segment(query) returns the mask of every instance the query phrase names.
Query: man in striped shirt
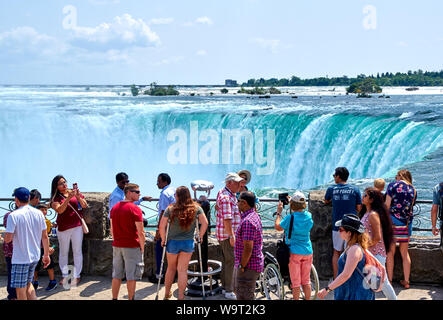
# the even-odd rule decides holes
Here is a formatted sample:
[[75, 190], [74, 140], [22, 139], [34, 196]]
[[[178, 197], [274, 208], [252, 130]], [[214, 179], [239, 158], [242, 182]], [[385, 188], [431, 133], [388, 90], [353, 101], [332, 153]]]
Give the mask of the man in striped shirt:
[[238, 206], [241, 213], [241, 222], [236, 232], [235, 251], [234, 286], [237, 300], [253, 300], [255, 296], [256, 281], [264, 268], [263, 243], [262, 223], [260, 218], [255, 209], [256, 198], [253, 192], [245, 191], [239, 195]]
[[220, 276], [222, 285], [224, 289], [225, 298], [235, 300], [236, 296], [233, 292], [233, 283], [234, 255], [235, 233], [240, 223], [241, 217], [237, 203], [236, 192], [238, 192], [240, 188], [240, 182], [244, 180], [236, 173], [228, 173], [225, 178], [225, 187], [218, 192], [216, 204], [217, 204], [216, 227], [216, 237], [220, 245], [222, 253], [222, 268]]

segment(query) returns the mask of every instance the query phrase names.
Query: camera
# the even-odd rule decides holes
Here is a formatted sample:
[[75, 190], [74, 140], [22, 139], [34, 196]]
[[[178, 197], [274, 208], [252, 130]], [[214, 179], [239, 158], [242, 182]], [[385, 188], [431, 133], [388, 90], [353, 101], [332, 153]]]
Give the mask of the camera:
[[73, 190], [79, 189], [78, 188], [78, 187], [77, 183], [74, 183], [73, 186]]
[[288, 197], [288, 193], [282, 193], [278, 194], [278, 196], [279, 202], [280, 200], [283, 204], [284, 205], [288, 205], [289, 203], [289, 201], [287, 197]]

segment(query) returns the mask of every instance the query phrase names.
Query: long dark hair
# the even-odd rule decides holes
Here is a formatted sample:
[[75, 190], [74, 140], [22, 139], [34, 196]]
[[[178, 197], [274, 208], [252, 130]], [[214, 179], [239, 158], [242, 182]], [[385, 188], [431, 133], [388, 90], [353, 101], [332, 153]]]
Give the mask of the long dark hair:
[[171, 221], [173, 221], [176, 216], [179, 220], [179, 224], [182, 229], [189, 230], [189, 228], [195, 218], [196, 214], [197, 204], [192, 200], [189, 189], [185, 186], [181, 186], [176, 189], [177, 202], [172, 206], [172, 210]]
[[59, 193], [58, 188], [58, 184], [59, 180], [63, 178], [66, 182], [66, 180], [63, 175], [58, 175], [54, 177], [51, 183], [51, 187], [50, 202], [51, 204], [54, 200], [54, 199], [58, 194]]
[[[392, 222], [390, 214], [388, 208], [386, 207], [382, 193], [374, 188], [370, 187], [365, 189], [365, 192], [369, 198], [373, 200], [371, 204], [371, 209], [378, 214], [380, 220], [382, 231], [382, 235], [386, 251], [389, 252], [391, 245], [394, 241], [393, 234]], [[363, 205], [360, 214], [361, 217], [366, 213], [367, 209], [365, 205]]]

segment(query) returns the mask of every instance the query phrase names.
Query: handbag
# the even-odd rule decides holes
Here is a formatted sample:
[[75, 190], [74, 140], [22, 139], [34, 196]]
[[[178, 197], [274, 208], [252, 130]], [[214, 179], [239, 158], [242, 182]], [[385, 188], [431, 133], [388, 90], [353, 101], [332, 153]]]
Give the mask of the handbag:
[[83, 217], [81, 217], [77, 211], [77, 210], [74, 209], [70, 203], [67, 204], [71, 207], [71, 208], [77, 215], [81, 222], [83, 231], [84, 234], [88, 234], [89, 233], [89, 229]]
[[278, 241], [277, 246], [276, 257], [280, 267], [280, 271], [283, 276], [285, 276], [289, 274], [289, 268], [290, 252], [289, 243], [291, 238], [293, 226], [294, 216], [295, 215], [291, 214], [290, 225], [288, 237], [287, 242], [286, 242], [284, 237], [284, 239]]

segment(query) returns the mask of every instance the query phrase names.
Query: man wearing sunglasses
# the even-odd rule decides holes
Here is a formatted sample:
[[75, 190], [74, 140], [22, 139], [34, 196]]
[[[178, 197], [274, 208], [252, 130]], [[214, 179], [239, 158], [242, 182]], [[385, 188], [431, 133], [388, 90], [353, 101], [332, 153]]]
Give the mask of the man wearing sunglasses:
[[[111, 210], [115, 204], [119, 202], [124, 200], [125, 196], [124, 191], [125, 185], [129, 183], [129, 179], [127, 174], [123, 172], [121, 172], [116, 175], [116, 180], [117, 186], [111, 194], [109, 200], [109, 212], [108, 217], [110, 220], [110, 214]], [[139, 200], [134, 202], [135, 205], [139, 205], [142, 201], [149, 201], [153, 197], [145, 196]]]
[[123, 277], [127, 278], [128, 299], [133, 300], [135, 295], [136, 281], [141, 279], [144, 269], [144, 263], [143, 256], [145, 241], [145, 236], [142, 211], [135, 203], [139, 200], [140, 194], [139, 186], [135, 184], [129, 183], [124, 186], [125, 199], [119, 202], [112, 208], [110, 216], [111, 220], [111, 233], [113, 240], [113, 260], [112, 283], [112, 297], [114, 300], [118, 299], [119, 292]]

